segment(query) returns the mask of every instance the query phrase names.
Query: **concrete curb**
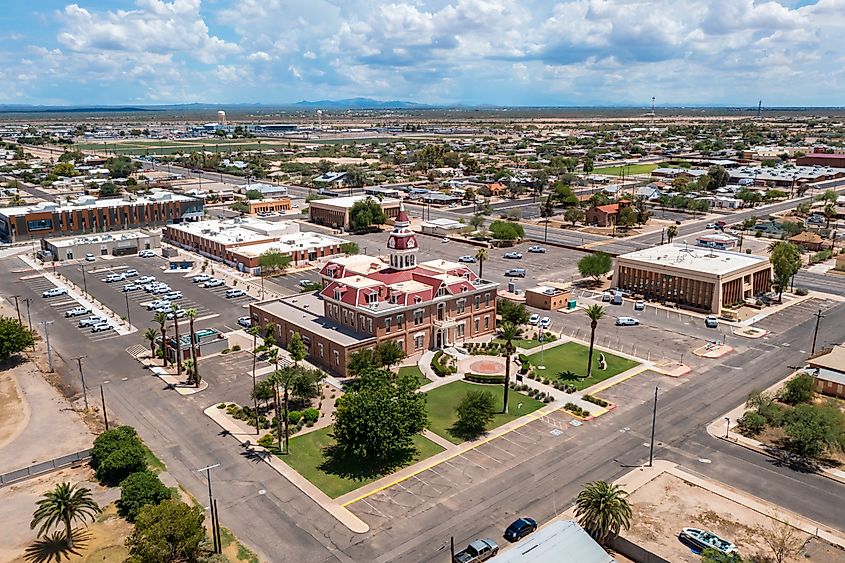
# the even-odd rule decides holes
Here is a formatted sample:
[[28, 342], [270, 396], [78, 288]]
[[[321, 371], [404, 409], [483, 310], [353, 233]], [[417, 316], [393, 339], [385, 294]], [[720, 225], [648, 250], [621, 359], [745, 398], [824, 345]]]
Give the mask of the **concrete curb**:
[[231, 423], [226, 417], [221, 415], [216, 404], [204, 409], [204, 413], [245, 447], [258, 455], [261, 459], [309, 497], [351, 531], [358, 534], [369, 532], [369, 526], [336, 500], [331, 498], [274, 455], [270, 454], [265, 448], [251, 444], [251, 440], [256, 436], [252, 434], [244, 434], [241, 429]]

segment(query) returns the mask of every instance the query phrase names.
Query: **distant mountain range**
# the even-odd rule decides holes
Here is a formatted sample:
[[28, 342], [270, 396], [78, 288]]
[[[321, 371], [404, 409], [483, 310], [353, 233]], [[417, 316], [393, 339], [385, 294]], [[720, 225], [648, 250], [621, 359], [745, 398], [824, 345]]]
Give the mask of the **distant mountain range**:
[[361, 97], [351, 98], [338, 100], [300, 101], [293, 104], [296, 107], [305, 108], [324, 109], [421, 109], [437, 107], [432, 105], [422, 104], [414, 102], [396, 100], [384, 101]]

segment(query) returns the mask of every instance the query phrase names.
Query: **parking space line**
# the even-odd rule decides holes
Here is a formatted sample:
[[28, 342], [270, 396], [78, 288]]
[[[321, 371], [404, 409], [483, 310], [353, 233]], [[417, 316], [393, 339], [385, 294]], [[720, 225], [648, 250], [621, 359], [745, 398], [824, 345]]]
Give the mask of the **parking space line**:
[[487, 444], [505, 453], [515, 459], [516, 455], [502, 448], [496, 444], [492, 441]]
[[523, 450], [527, 450], [528, 448], [527, 447], [523, 445], [513, 441], [504, 436], [502, 438], [509, 443], [514, 445]]
[[[428, 470], [430, 471], [436, 475], [446, 480], [450, 483], [456, 487], [460, 487], [457, 483], [453, 481], [444, 474], [442, 474], [436, 471], [434, 467], [433, 467]], [[458, 468], [451, 464], [450, 465], [448, 461], [444, 463], [446, 463], [459, 470], [459, 468]]]
[[433, 486], [433, 485], [422, 480], [416, 475], [412, 476], [418, 481], [423, 484], [424, 487], [429, 487], [433, 489], [438, 496], [442, 494], [442, 492], [438, 488]]
[[390, 518], [373, 505], [366, 500], [368, 499], [362, 499], [362, 501], [366, 504], [373, 510], [380, 515], [386, 519]]
[[405, 487], [400, 483], [395, 484], [406, 492], [417, 498], [421, 501], [425, 501], [425, 499], [424, 499], [412, 491]]

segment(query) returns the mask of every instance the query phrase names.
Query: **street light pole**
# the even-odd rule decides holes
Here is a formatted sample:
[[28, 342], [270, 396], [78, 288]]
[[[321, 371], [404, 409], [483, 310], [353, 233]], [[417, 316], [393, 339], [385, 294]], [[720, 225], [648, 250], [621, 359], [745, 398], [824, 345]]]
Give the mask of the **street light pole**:
[[19, 303], [18, 298], [19, 300], [19, 295], [13, 295], [12, 298], [14, 299], [19, 323], [22, 324], [22, 320], [19, 307]]
[[[215, 515], [211, 476], [210, 470], [219, 467], [220, 463], [217, 463], [198, 469], [197, 472], [205, 472], [207, 477], [208, 484], [209, 504], [209, 508], [212, 518], [213, 523]], [[216, 526], [212, 526], [213, 540], [215, 547], [215, 552], [218, 543]]]
[[732, 420], [728, 417], [724, 417], [724, 419], [726, 422], [726, 428], [725, 439], [728, 439], [729, 435], [730, 427], [730, 420]]
[[816, 321], [814, 333], [812, 346], [811, 355], [815, 353], [818, 332], [820, 324], [820, 320], [825, 317], [822, 314], [822, 309], [819, 309], [816, 316]]
[[657, 410], [658, 392], [659, 388], [655, 387], [654, 399], [653, 408], [653, 414], [651, 434], [650, 447], [649, 462], [648, 467], [652, 467], [653, 465], [654, 439], [655, 435], [656, 417]]
[[[25, 298], [24, 300], [26, 304], [27, 308], [28, 325], [29, 327], [30, 332], [34, 331], [33, 330], [31, 318], [30, 305], [31, 298]], [[34, 339], [33, 340], [33, 353], [36, 349]]]
[[84, 293], [87, 295], [88, 294], [87, 289], [87, 280], [85, 270], [85, 263], [81, 264], [81, 267], [83, 278]]
[[55, 321], [43, 321], [39, 324], [43, 325], [44, 328], [48, 357], [49, 372], [53, 372], [52, 351], [49, 338], [49, 333], [48, 326]]
[[[88, 412], [89, 406], [87, 392], [82, 365], [82, 359], [88, 356], [81, 356], [76, 358], [75, 358], [78, 364], [79, 373], [80, 375], [84, 401], [85, 409]], [[101, 390], [102, 393], [102, 387]]]
[[126, 304], [127, 321], [129, 325], [131, 325], [131, 321], [130, 308], [128, 298], [128, 293], [124, 293]]

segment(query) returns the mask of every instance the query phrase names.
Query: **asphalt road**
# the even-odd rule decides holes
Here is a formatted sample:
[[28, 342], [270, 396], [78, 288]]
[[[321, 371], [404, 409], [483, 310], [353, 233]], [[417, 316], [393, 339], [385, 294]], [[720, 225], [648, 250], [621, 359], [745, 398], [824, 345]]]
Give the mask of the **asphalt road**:
[[[619, 388], [632, 398], [624, 407], [583, 427], [569, 440], [525, 455], [502, 478], [484, 480], [447, 498], [437, 499], [413, 514], [355, 537], [266, 465], [242, 456], [242, 450], [199, 411], [223, 399], [245, 401], [251, 384], [247, 370], [204, 368], [212, 387], [197, 395], [181, 398], [137, 365], [123, 349], [143, 342], [137, 334], [95, 342], [80, 338], [75, 328], [61, 319], [53, 306], [35, 294], [32, 275], [14, 257], [3, 264], [15, 273], [0, 280], [1, 293], [32, 297], [32, 321], [53, 320], [51, 342], [64, 359], [84, 354], [87, 383], [91, 389], [104, 382], [111, 415], [120, 422], [134, 425], [175, 476], [198, 499], [205, 500], [206, 482], [195, 470], [209, 463], [222, 463], [213, 476], [223, 524], [256, 549], [265, 561], [423, 561], [444, 559], [442, 547], [453, 534], [459, 544], [481, 536], [499, 537], [503, 525], [516, 514], [529, 514], [543, 521], [567, 507], [586, 480], [611, 479], [646, 461], [651, 404], [642, 395], [652, 381], [634, 377], [629, 388]], [[744, 341], [733, 354], [700, 366], [680, 383], [659, 378], [654, 383], [668, 388], [660, 395], [656, 457], [675, 460], [694, 470], [832, 526], [845, 522], [845, 488], [818, 476], [801, 473], [703, 433], [702, 426], [743, 401], [750, 390], [764, 388], [786, 375], [789, 367], [804, 360], [814, 320], [808, 317], [784, 323], [787, 328], [764, 341]], [[827, 310], [823, 330], [825, 343], [845, 340], [845, 305]], [[619, 332], [627, 343], [643, 340], [645, 326]], [[73, 367], [57, 361], [60, 373], [78, 389], [77, 373]], [[577, 316], [566, 325], [584, 324]]]

